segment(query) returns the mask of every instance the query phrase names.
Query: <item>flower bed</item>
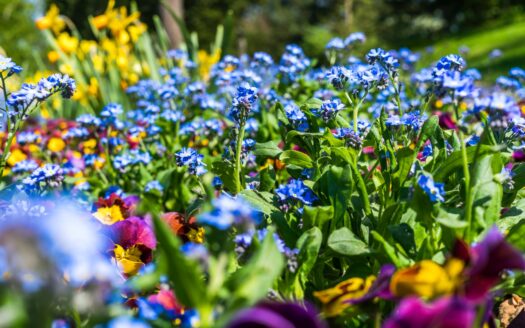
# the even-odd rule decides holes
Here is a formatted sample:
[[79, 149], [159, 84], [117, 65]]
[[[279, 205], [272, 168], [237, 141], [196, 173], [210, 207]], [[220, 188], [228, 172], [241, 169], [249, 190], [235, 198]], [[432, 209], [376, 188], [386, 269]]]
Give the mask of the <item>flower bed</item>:
[[[365, 35], [356, 32], [345, 39], [330, 40], [326, 49], [328, 65], [315, 64], [298, 45], [288, 45], [278, 61], [263, 52], [235, 57], [231, 55], [193, 58], [190, 51], [172, 50], [141, 63], [142, 68], [127, 72], [128, 65], [115, 66], [119, 73], [111, 73], [113, 59], [108, 59], [106, 69], [74, 70], [80, 54], [57, 49], [56, 56], [72, 64], [72, 77], [80, 80], [86, 98], [75, 98], [76, 80], [58, 73], [11, 91], [7, 85], [23, 70], [8, 58], [0, 57], [0, 66], [5, 116], [0, 169], [3, 174], [0, 237], [0, 288], [11, 325], [142, 327], [260, 327], [479, 327], [498, 323], [511, 327], [518, 322], [525, 266], [523, 234], [525, 173], [523, 145], [525, 134], [525, 71], [517, 67], [490, 85], [458, 55], [446, 55], [427, 68], [418, 68], [419, 54], [406, 49], [395, 51], [371, 49], [363, 59], [351, 55], [365, 40]], [[112, 5], [104, 16], [94, 19], [97, 30], [108, 27], [125, 51], [132, 52], [131, 45], [120, 38], [130, 27], [138, 38], [143, 32], [132, 13], [127, 25], [111, 31]], [[55, 92], [72, 101], [54, 108], [52, 118], [33, 115]], [[60, 116], [60, 106], [68, 106], [75, 114], [67, 118]], [[103, 89], [117, 75], [122, 83]], [[46, 31], [50, 40], [64, 33]], [[45, 19], [59, 19], [50, 12]]]

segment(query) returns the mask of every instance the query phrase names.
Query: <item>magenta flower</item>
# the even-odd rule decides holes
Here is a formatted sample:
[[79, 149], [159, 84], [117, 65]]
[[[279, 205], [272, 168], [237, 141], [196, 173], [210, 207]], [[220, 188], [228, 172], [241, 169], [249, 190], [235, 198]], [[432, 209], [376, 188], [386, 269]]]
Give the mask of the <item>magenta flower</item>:
[[476, 315], [474, 307], [465, 300], [457, 297], [444, 297], [432, 303], [428, 304], [416, 297], [409, 297], [402, 300], [390, 318], [385, 323], [383, 328], [459, 328], [472, 327]]
[[467, 272], [467, 276], [465, 290], [465, 294], [468, 299], [475, 301], [483, 300], [487, 292], [499, 281], [501, 272], [505, 270], [525, 270], [525, 260], [520, 252], [506, 242], [503, 236], [496, 227], [492, 227], [483, 240], [471, 248], [470, 253], [470, 267]]
[[110, 227], [110, 235], [113, 242], [125, 248], [128, 248], [138, 244], [143, 245], [152, 250], [156, 248], [156, 240], [152, 227], [145, 221], [138, 217], [131, 217], [125, 220], [117, 222]]
[[270, 328], [326, 328], [326, 324], [319, 319], [316, 312], [313, 307], [309, 305], [303, 306], [293, 303], [264, 302], [253, 307], [240, 312], [232, 320], [227, 327], [230, 328], [247, 328], [251, 327]]
[[525, 152], [524, 152], [520, 150], [517, 150], [512, 153], [512, 158], [517, 162], [524, 162], [525, 160]]
[[443, 112], [438, 114], [439, 118], [439, 124], [442, 129], [457, 129], [457, 125], [456, 124], [452, 118], [451, 114], [446, 112]]

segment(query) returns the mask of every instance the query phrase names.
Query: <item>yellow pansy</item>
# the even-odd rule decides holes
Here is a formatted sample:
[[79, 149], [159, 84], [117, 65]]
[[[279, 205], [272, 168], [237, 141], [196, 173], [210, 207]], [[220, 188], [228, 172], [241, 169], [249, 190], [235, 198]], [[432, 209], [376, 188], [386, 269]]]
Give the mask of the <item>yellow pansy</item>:
[[196, 243], [203, 243], [204, 241], [204, 232], [205, 232], [204, 228], [200, 227], [197, 229], [190, 228], [189, 232], [185, 235], [188, 237], [189, 241]]
[[124, 219], [120, 208], [118, 205], [114, 205], [110, 207], [102, 207], [98, 209], [97, 210], [93, 215], [94, 217], [102, 223], [106, 225], [111, 225], [119, 221], [125, 220]]
[[462, 261], [453, 259], [445, 268], [433, 261], [429, 260], [424, 260], [408, 268], [398, 270], [392, 277], [390, 284], [390, 289], [393, 294], [400, 297], [415, 295], [427, 299], [431, 299], [439, 296], [451, 294], [457, 287], [463, 267]]
[[361, 278], [351, 278], [340, 283], [332, 288], [321, 291], [314, 292], [313, 295], [323, 303], [323, 313], [328, 317], [339, 315], [345, 310], [351, 306], [351, 305], [348, 301], [362, 297], [367, 293], [375, 280], [375, 276], [370, 276], [365, 279]]
[[7, 162], [11, 167], [13, 166], [17, 163], [26, 159], [27, 159], [27, 155], [19, 149], [14, 149], [10, 154], [7, 160]]
[[80, 171], [76, 173], [73, 175], [75, 176], [73, 177], [77, 179], [74, 183], [76, 187], [86, 182], [87, 181], [84, 177], [84, 175], [82, 171]]
[[55, 138], [50, 138], [48, 144], [47, 143], [47, 148], [52, 152], [61, 152], [66, 146], [66, 144], [63, 139], [54, 137]]
[[41, 149], [39, 145], [34, 144], [30, 144], [29, 146], [29, 150], [31, 153], [35, 153], [39, 151], [41, 150], [39, 149]]
[[134, 275], [139, 271], [144, 264], [139, 257], [143, 254], [142, 253], [139, 248], [135, 245], [127, 249], [125, 249], [121, 246], [117, 244], [114, 249], [115, 258], [121, 269], [123, 273], [129, 276]]

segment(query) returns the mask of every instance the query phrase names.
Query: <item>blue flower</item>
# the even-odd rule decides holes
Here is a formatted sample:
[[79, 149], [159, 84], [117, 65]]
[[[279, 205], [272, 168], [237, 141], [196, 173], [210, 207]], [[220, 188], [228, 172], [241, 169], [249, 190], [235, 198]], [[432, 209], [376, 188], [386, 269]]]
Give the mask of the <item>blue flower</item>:
[[343, 109], [344, 109], [344, 105], [340, 102], [341, 101], [337, 99], [335, 100], [324, 101], [321, 106], [318, 112], [319, 116], [324, 120], [322, 121], [328, 122], [336, 117], [337, 113]]
[[14, 167], [12, 169], [13, 173], [30, 172], [34, 171], [38, 168], [38, 164], [33, 160], [29, 159], [28, 160], [24, 160], [16, 163]]
[[183, 148], [175, 154], [177, 166], [188, 166], [188, 172], [193, 175], [201, 175], [207, 172], [205, 168], [206, 164], [202, 162], [204, 156], [200, 154], [195, 150], [191, 148]]
[[257, 93], [257, 89], [248, 85], [244, 85], [239, 87], [238, 87], [236, 96], [234, 98], [232, 103], [231, 116], [237, 124], [245, 123], [247, 117], [258, 97]]
[[0, 74], [1, 74], [7, 71], [7, 73], [6, 77], [8, 77], [14, 74], [20, 73], [22, 71], [22, 67], [18, 66], [15, 62], [13, 62], [11, 58], [3, 57], [5, 56], [0, 55]]
[[212, 181], [212, 184], [215, 189], [221, 189], [223, 185], [223, 182], [221, 178], [217, 176], [215, 176]]
[[431, 176], [425, 173], [419, 175], [417, 182], [419, 186], [423, 191], [423, 192], [429, 196], [431, 202], [435, 203], [436, 202], [444, 202], [445, 200], [444, 198], [445, 192], [443, 183], [435, 183]]
[[161, 192], [165, 189], [164, 188], [160, 183], [160, 182], [156, 180], [149, 181], [146, 185], [144, 190], [147, 192], [150, 192], [155, 190]]
[[273, 61], [272, 57], [268, 54], [264, 52], [255, 52], [253, 56], [253, 61], [251, 62], [251, 66], [252, 68], [265, 67], [269, 67], [273, 65]]
[[93, 115], [89, 114], [83, 114], [77, 117], [76, 122], [84, 126], [93, 126], [97, 127], [101, 125], [101, 120], [97, 117]]
[[151, 326], [142, 320], [127, 316], [121, 316], [114, 319], [109, 322], [107, 328], [150, 328]]
[[300, 131], [304, 131], [308, 129], [307, 117], [306, 116], [303, 111], [301, 111], [299, 107], [293, 103], [291, 102], [284, 107], [285, 114], [288, 119], [293, 126], [298, 130]]
[[338, 51], [345, 49], [345, 43], [341, 38], [337, 37], [332, 39], [326, 44], [325, 49], [329, 51], [331, 50]]
[[513, 67], [515, 68], [511, 68], [509, 72], [509, 76], [511, 76], [511, 77], [525, 81], [525, 70], [519, 67]]
[[305, 205], [312, 205], [314, 201], [318, 199], [311, 189], [305, 185], [303, 181], [299, 179], [291, 179], [287, 184], [281, 185], [275, 190], [275, 192], [282, 203], [293, 203], [297, 201]]
[[387, 52], [380, 48], [376, 48], [378, 49], [373, 49], [369, 51], [369, 52], [366, 56], [367, 60], [370, 65], [378, 64], [382, 67], [388, 72], [395, 72], [399, 64], [398, 60], [389, 52]]
[[349, 47], [354, 45], [355, 44], [359, 43], [363, 43], [366, 41], [366, 37], [364, 33], [360, 32], [353, 32], [355, 33], [351, 33], [346, 39], [345, 37], [344, 43], [345, 47]]
[[350, 78], [351, 72], [347, 69], [345, 67], [339, 66], [335, 66], [331, 68], [331, 70], [325, 75], [328, 80], [336, 89], [341, 90], [344, 88], [345, 84], [348, 80]]
[[116, 103], [108, 103], [110, 104], [106, 105], [100, 113], [100, 116], [108, 119], [112, 119], [116, 118], [123, 113], [123, 109], [121, 105]]
[[224, 194], [212, 201], [213, 208], [211, 211], [202, 214], [198, 217], [198, 221], [203, 224], [212, 226], [221, 230], [225, 230], [229, 228], [233, 225], [240, 227], [247, 227], [259, 224], [262, 220], [262, 214], [253, 208], [243, 199], [239, 197], [234, 198]]
[[336, 132], [333, 132], [334, 137], [345, 140], [345, 145], [352, 148], [356, 149], [360, 148], [362, 144], [362, 140], [359, 135], [355, 133], [353, 129], [349, 128], [346, 128], [342, 127], [344, 128], [339, 128], [334, 131]]

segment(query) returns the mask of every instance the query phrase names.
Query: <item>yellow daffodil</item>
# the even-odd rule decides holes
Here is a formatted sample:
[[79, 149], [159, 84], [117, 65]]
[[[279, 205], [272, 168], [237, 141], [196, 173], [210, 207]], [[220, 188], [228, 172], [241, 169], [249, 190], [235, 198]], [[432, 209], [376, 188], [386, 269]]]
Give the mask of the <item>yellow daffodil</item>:
[[72, 65], [64, 63], [64, 64], [59, 65], [59, 69], [63, 74], [72, 75], [70, 76], [74, 75], [74, 71], [75, 72]]
[[47, 12], [46, 12], [45, 16], [41, 17], [36, 20], [36, 25], [38, 29], [43, 30], [51, 29], [55, 34], [59, 33], [64, 29], [66, 25], [64, 19], [60, 15], [59, 8], [54, 4], [52, 4]]
[[362, 297], [366, 294], [375, 280], [375, 276], [370, 276], [365, 279], [361, 278], [351, 278], [340, 283], [332, 288], [321, 291], [313, 292], [314, 296], [319, 299], [324, 306], [323, 309], [323, 313], [328, 317], [337, 316], [352, 305], [348, 301]]
[[79, 45], [79, 41], [76, 37], [72, 36], [65, 32], [63, 32], [58, 36], [56, 40], [58, 45], [63, 52], [67, 54], [70, 54], [75, 53]]
[[206, 81], [209, 79], [210, 72], [212, 67], [220, 60], [221, 53], [220, 50], [216, 50], [213, 54], [209, 54], [205, 51], [203, 50], [199, 50], [197, 56], [198, 56], [199, 68], [199, 73], [202, 79]]
[[97, 97], [99, 93], [99, 84], [97, 79], [93, 77], [91, 77], [90, 80], [90, 82], [88, 86], [88, 94], [93, 97]]
[[47, 55], [47, 57], [50, 63], [53, 63], [57, 62], [60, 57], [59, 53], [56, 51], [49, 51]]

